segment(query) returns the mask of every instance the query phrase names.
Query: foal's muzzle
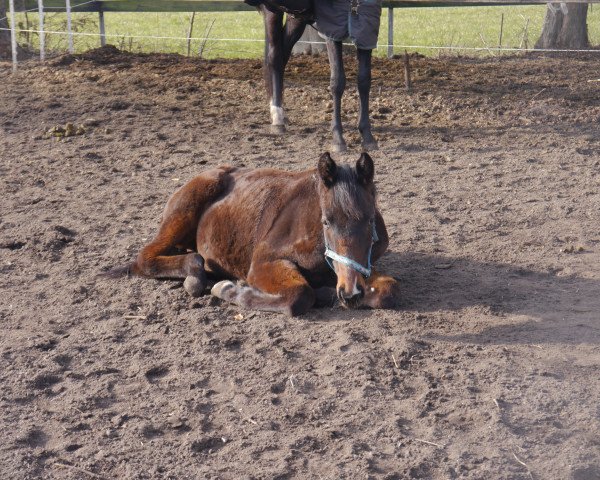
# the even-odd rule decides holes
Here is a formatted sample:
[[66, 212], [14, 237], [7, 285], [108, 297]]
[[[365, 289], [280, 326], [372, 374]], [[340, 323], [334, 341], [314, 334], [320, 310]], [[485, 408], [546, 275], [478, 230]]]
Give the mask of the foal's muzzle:
[[343, 287], [337, 288], [337, 294], [338, 298], [343, 306], [352, 308], [358, 306], [358, 305], [364, 296], [364, 287], [357, 285], [353, 291], [354, 292], [346, 292]]

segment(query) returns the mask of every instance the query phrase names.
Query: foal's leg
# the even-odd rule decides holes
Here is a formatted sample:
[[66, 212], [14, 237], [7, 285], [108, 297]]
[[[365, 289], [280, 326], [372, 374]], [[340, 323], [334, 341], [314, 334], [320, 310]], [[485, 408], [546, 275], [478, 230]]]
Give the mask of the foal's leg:
[[[141, 250], [131, 267], [131, 273], [140, 276], [154, 278], [184, 278], [184, 288], [190, 295], [195, 297], [201, 295], [206, 286], [206, 274], [204, 268], [204, 259], [198, 253], [176, 254], [178, 246], [187, 242], [195, 233], [195, 228], [192, 228], [186, 215], [178, 214], [170, 218], [162, 224], [158, 234], [155, 239]], [[197, 227], [197, 221], [194, 226]]]
[[367, 280], [365, 295], [361, 302], [361, 306], [364, 306], [375, 309], [392, 309], [398, 306], [400, 294], [400, 287], [398, 281], [390, 276], [382, 275], [374, 271]]
[[227, 169], [218, 169], [205, 172], [191, 181], [171, 196], [163, 214], [163, 219], [157, 235], [153, 241], [142, 249], [135, 260], [129, 267], [129, 272], [135, 275], [154, 278], [184, 278], [184, 288], [192, 296], [200, 296], [206, 286], [206, 274], [204, 268], [204, 259], [197, 253], [177, 254], [188, 249], [196, 249], [196, 234], [200, 217], [209, 203], [222, 192], [226, 185]]
[[363, 148], [365, 151], [376, 150], [378, 145], [371, 132], [371, 127], [369, 113], [369, 100], [371, 85], [371, 66], [372, 50], [357, 49], [358, 69], [357, 79], [360, 102], [358, 128], [361, 134]]
[[304, 313], [315, 304], [315, 293], [293, 263], [285, 260], [279, 260], [262, 264], [253, 262], [248, 275], [248, 284], [241, 282], [236, 283], [227, 280], [219, 282], [211, 289], [212, 294], [222, 299], [239, 305], [244, 308], [285, 313], [290, 316], [296, 316]]
[[[399, 283], [393, 277], [382, 275], [373, 270], [371, 276], [367, 279], [365, 293], [360, 305], [376, 309], [388, 309], [396, 307], [399, 301], [400, 293]], [[384, 221], [379, 211], [376, 211], [375, 219], [375, 223], [378, 239], [373, 246], [372, 251], [372, 261], [375, 262], [385, 253], [389, 244], [389, 238]]]
[[283, 95], [283, 77], [285, 64], [284, 59], [284, 38], [283, 13], [273, 12], [261, 4], [261, 8], [264, 18], [265, 34], [264, 75], [268, 96], [269, 94], [272, 130], [277, 133], [283, 133], [285, 130], [285, 119], [282, 101]]
[[315, 302], [314, 307], [319, 308], [334, 307], [338, 302], [337, 292], [335, 287], [321, 287], [314, 290], [315, 296]]
[[383, 219], [379, 211], [376, 211], [375, 218], [375, 225], [378, 239], [374, 244], [372, 248], [372, 263], [376, 262], [385, 252], [389, 245], [389, 238], [385, 224]]
[[347, 147], [343, 137], [343, 133], [341, 117], [341, 101], [345, 88], [346, 80], [343, 62], [342, 49], [342, 42], [327, 39], [326, 43], [331, 72], [330, 83], [330, 90], [333, 100], [332, 133], [333, 137], [332, 142], [332, 151], [337, 152], [342, 152], [346, 151]]

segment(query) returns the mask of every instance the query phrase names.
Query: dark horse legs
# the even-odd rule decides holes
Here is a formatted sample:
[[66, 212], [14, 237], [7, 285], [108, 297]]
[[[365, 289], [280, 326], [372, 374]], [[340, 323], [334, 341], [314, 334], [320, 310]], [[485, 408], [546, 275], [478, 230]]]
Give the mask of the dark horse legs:
[[[342, 43], [338, 41], [327, 40], [327, 48], [331, 72], [330, 83], [330, 89], [333, 101], [332, 132], [333, 137], [332, 144], [332, 150], [336, 152], [343, 152], [347, 149], [343, 134], [341, 115], [341, 103], [346, 84], [346, 77], [343, 62]], [[377, 143], [371, 132], [369, 112], [369, 99], [371, 84], [371, 64], [372, 50], [357, 49], [358, 69], [357, 79], [360, 102], [360, 111], [358, 127], [361, 135], [363, 149], [367, 151], [378, 149]]]
[[284, 71], [292, 52], [292, 48], [302, 35], [306, 26], [305, 22], [288, 15], [284, 24], [284, 14], [280, 12], [273, 12], [263, 5], [259, 7], [264, 15], [265, 33], [265, 45], [264, 74], [266, 86], [269, 97], [272, 129], [279, 134], [285, 131], [285, 117], [283, 107], [283, 83]]
[[358, 68], [357, 81], [360, 101], [359, 118], [358, 128], [361, 135], [363, 149], [366, 151], [375, 150], [379, 147], [372, 134], [369, 112], [369, 101], [371, 86], [371, 66], [372, 50], [357, 49]]
[[341, 117], [341, 103], [346, 84], [346, 79], [343, 61], [342, 50], [342, 42], [327, 39], [326, 43], [331, 73], [330, 80], [330, 92], [332, 96], [333, 104], [332, 123], [331, 121], [332, 133], [332, 151], [337, 152], [344, 152], [347, 148], [346, 143], [343, 137], [343, 131]]

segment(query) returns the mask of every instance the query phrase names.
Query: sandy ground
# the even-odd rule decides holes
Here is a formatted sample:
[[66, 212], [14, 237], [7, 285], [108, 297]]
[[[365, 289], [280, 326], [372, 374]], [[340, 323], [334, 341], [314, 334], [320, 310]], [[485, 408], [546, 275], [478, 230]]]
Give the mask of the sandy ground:
[[[374, 128], [381, 147], [374, 155], [380, 206], [391, 235], [390, 251], [377, 265], [402, 283], [402, 306], [396, 311], [315, 310], [299, 318], [241, 310], [206, 296], [191, 300], [178, 282], [135, 279], [106, 280], [95, 277], [101, 270], [126, 262], [154, 235], [166, 198], [203, 168], [225, 163], [300, 169], [312, 168], [328, 144], [328, 67], [324, 59], [297, 58], [291, 64], [286, 99], [290, 124], [286, 137], [270, 134], [259, 61], [199, 61], [174, 56], [121, 54], [109, 48], [79, 56], [64, 56], [43, 65], [28, 63], [12, 76], [8, 64], [0, 64], [0, 333], [0, 477], [6, 479], [360, 479], [551, 479], [596, 480], [600, 478], [600, 82], [597, 56], [492, 58], [487, 60], [412, 58], [414, 91], [404, 92], [402, 60], [375, 60], [373, 88]], [[353, 162], [358, 158], [357, 101], [353, 86], [344, 100], [350, 153], [335, 158]], [[52, 126], [85, 125], [84, 134], [58, 140], [44, 135]], [[349, 61], [350, 87], [355, 64]]]

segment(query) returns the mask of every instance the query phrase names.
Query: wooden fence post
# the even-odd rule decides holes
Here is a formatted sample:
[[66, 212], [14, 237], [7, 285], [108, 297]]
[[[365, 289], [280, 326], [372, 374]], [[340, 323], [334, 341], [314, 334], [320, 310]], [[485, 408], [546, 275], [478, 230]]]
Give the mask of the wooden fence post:
[[101, 47], [107, 46], [106, 45], [106, 39], [105, 26], [104, 13], [102, 9], [102, 6], [100, 4], [99, 11], [99, 23], [100, 39], [100, 43]]
[[394, 40], [393, 42], [394, 24], [394, 9], [390, 7], [388, 10], [388, 41], [387, 54], [388, 58], [392, 58], [393, 54], [393, 46]]

